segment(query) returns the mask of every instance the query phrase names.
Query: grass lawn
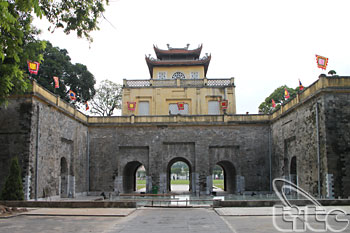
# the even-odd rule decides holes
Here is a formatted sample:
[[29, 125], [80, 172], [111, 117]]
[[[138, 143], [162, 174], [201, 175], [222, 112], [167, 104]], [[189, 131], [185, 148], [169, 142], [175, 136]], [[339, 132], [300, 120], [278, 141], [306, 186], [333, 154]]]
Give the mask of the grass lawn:
[[220, 179], [222, 180], [213, 180], [213, 186], [217, 187], [223, 190], [224, 188], [224, 180]]
[[136, 182], [136, 186], [137, 188], [135, 189], [139, 190], [146, 187], [146, 180], [138, 180], [137, 178]]
[[[171, 180], [171, 185], [189, 185], [189, 180]], [[224, 189], [224, 180], [213, 180], [213, 185], [219, 188]], [[137, 180], [136, 185], [137, 183], [137, 190], [141, 189], [146, 187], [146, 180]]]
[[189, 180], [171, 180], [171, 185], [189, 185]]

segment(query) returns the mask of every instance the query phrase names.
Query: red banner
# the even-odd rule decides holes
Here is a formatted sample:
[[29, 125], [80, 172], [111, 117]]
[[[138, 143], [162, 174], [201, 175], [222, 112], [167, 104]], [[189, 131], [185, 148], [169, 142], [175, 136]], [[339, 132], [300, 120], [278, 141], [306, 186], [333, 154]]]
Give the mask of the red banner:
[[28, 65], [28, 69], [30, 74], [34, 74], [37, 75], [38, 73], [40, 63], [36, 62], [27, 61]]
[[290, 97], [288, 90], [285, 88], [285, 90], [284, 94], [285, 100], [289, 99]]
[[318, 68], [324, 69], [325, 70], [327, 66], [328, 62], [328, 58], [322, 56], [316, 55], [316, 59]]
[[272, 101], [272, 107], [275, 108], [276, 106], [276, 104], [273, 98]]
[[301, 92], [304, 88], [304, 86], [302, 84], [300, 80], [299, 81], [299, 89]]
[[76, 100], [76, 96], [75, 92], [74, 92], [71, 90], [69, 90], [69, 96], [71, 100]]
[[59, 78], [54, 76], [53, 79], [54, 79], [55, 87], [55, 88], [59, 88]]

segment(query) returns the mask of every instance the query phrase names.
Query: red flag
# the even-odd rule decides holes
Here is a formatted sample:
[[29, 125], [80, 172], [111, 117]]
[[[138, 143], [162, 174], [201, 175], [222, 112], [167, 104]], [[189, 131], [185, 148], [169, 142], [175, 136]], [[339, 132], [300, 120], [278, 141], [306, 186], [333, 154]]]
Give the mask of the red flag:
[[324, 69], [325, 70], [327, 66], [328, 62], [328, 58], [322, 56], [316, 55], [316, 59], [318, 68]]
[[85, 103], [86, 111], [90, 110], [89, 109], [89, 106], [87, 100]]
[[59, 78], [54, 76], [53, 79], [54, 79], [55, 87], [55, 88], [59, 88]]
[[301, 82], [299, 78], [299, 89], [301, 92], [304, 88], [304, 87]]
[[289, 99], [290, 97], [288, 90], [285, 88], [285, 90], [284, 94], [285, 100]]
[[273, 98], [272, 101], [272, 107], [275, 108], [276, 106], [276, 104]]
[[36, 62], [27, 61], [29, 73], [32, 74], [33, 74], [37, 75], [38, 73], [40, 63]]
[[71, 90], [69, 90], [69, 96], [71, 100], [76, 100], [76, 94]]

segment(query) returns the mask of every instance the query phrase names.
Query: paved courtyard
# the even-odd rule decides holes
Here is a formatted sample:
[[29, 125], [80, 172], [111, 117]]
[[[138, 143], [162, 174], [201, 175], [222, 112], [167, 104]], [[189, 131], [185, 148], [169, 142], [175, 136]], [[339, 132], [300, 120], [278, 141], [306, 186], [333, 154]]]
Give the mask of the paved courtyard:
[[[252, 209], [252, 212], [246, 208], [229, 208], [224, 211], [220, 209], [216, 211], [210, 208], [142, 208], [137, 210], [127, 209], [105, 209], [105, 214], [102, 208], [97, 210], [75, 209], [75, 211], [56, 209], [59, 216], [51, 216], [55, 211], [55, 209], [48, 210], [40, 209], [29, 212], [33, 215], [27, 216], [24, 215], [5, 219], [0, 219], [0, 233], [27, 232], [73, 232], [77, 233], [82, 232], [133, 233], [148, 232], [146, 233], [157, 232], [183, 233], [192, 232], [210, 233], [247, 232], [251, 233], [258, 232], [280, 232], [273, 226], [272, 217], [268, 208], [257, 210]], [[313, 227], [321, 227], [320, 222], [313, 221]], [[254, 216], [255, 211], [259, 211], [259, 216]], [[343, 232], [350, 232], [349, 227]], [[67, 213], [72, 216], [63, 216]], [[243, 216], [239, 214], [244, 212]], [[283, 227], [287, 225], [279, 225]], [[347, 219], [350, 219], [348, 214]]]

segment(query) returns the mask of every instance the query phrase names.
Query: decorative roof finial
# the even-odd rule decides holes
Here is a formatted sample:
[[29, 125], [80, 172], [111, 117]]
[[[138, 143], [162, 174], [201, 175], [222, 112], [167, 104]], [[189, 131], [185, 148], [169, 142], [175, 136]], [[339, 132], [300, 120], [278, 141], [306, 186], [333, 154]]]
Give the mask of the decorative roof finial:
[[189, 42], [186, 46], [186, 49], [188, 49], [190, 45]]
[[170, 49], [170, 45], [168, 44], [166, 44], [168, 48], [169, 49]]

